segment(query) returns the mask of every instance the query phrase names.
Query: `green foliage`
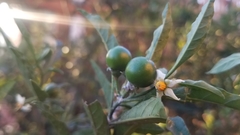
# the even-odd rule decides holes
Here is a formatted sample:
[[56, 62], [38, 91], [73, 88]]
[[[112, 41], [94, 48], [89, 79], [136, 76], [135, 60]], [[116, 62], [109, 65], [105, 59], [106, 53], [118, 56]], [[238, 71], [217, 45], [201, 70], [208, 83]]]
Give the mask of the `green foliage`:
[[225, 90], [224, 89], [215, 87], [210, 85], [205, 82], [201, 81], [196, 81], [188, 80], [183, 83], [179, 84], [186, 87], [190, 89], [186, 90], [184, 89], [180, 89], [177, 91], [177, 95], [181, 93], [182, 95], [184, 92], [185, 98], [184, 96], [185, 100], [190, 101], [192, 100], [205, 102], [209, 102], [221, 105], [235, 109], [240, 110], [239, 104], [240, 102], [240, 97], [239, 95], [230, 93]]
[[92, 66], [95, 72], [97, 78], [103, 90], [104, 95], [108, 108], [111, 108], [113, 97], [113, 93], [115, 92], [111, 89], [111, 85], [110, 83], [100, 68], [94, 61], [91, 61]]
[[10, 90], [12, 90], [12, 89], [16, 82], [14, 80], [10, 80], [6, 82], [0, 86], [0, 100], [1, 100], [7, 95]]
[[85, 16], [88, 20], [94, 27], [97, 31], [101, 38], [103, 43], [104, 43], [106, 50], [109, 50], [114, 47], [118, 45], [118, 43], [114, 35], [110, 34], [110, 27], [100, 16], [96, 15], [90, 14], [83, 10], [80, 10], [80, 12], [81, 12], [83, 16]]
[[[174, 134], [182, 134], [186, 135], [190, 134], [188, 129], [183, 119], [178, 116], [172, 117], [165, 112], [165, 107], [162, 101], [162, 97], [156, 94], [157, 91], [154, 86], [156, 81], [154, 76], [147, 88], [140, 88], [131, 84], [128, 79], [127, 74], [122, 70], [117, 72], [111, 71], [111, 83], [98, 65], [92, 60], [91, 65], [103, 91], [104, 96], [106, 103], [107, 109], [103, 108], [100, 102], [96, 101], [89, 104], [83, 103], [83, 106], [93, 128], [90, 128], [90, 124], [83, 130], [74, 132], [74, 134], [87, 135], [111, 135], [113, 129], [113, 135], [129, 135], [133, 133], [145, 134], [149, 133], [154, 134], [161, 134], [165, 130], [157, 124], [159, 123], [167, 123], [168, 129]], [[48, 63], [54, 54], [51, 48], [44, 48], [39, 54], [34, 49], [26, 29], [20, 24], [18, 24], [24, 36], [24, 40], [28, 49], [26, 56], [19, 48], [15, 48], [8, 39], [4, 32], [0, 30], [8, 46], [18, 63], [21, 74], [24, 78], [27, 85], [31, 84], [28, 89], [34, 92], [36, 96], [28, 99], [27, 103], [34, 103], [41, 112], [44, 117], [52, 124], [58, 134], [66, 135], [70, 134], [71, 125], [66, 126], [68, 111], [75, 107], [78, 101], [74, 101], [68, 104], [60, 101], [55, 97], [48, 96], [56, 89], [61, 89], [60, 84], [51, 83], [50, 74], [58, 73], [63, 74], [62, 70]], [[191, 102], [193, 101], [208, 102], [235, 109], [240, 111], [240, 96], [226, 91], [222, 88], [212, 85], [202, 80], [198, 81], [190, 80], [184, 80], [174, 91], [177, 96], [182, 98], [178, 102]], [[156, 68], [167, 74], [165, 78], [169, 78], [175, 71], [179, 67], [198, 51], [198, 48], [202, 45], [210, 26], [213, 14], [213, 8], [214, 0], [209, 0], [204, 6], [193, 24], [190, 31], [187, 36], [187, 40], [175, 63], [168, 73], [165, 68]], [[162, 57], [163, 49], [167, 43], [170, 36], [169, 34], [173, 24], [170, 5], [168, 3], [162, 13], [162, 24], [154, 31], [153, 38], [151, 45], [148, 49], [144, 58], [150, 59], [155, 62], [156, 66]], [[100, 16], [88, 13], [82, 10], [81, 12], [97, 31], [101, 38], [107, 51], [116, 46], [119, 45], [117, 40], [111, 32], [110, 27]], [[239, 66], [240, 53], [235, 53], [230, 56], [220, 60], [207, 74], [215, 74], [226, 73]], [[17, 81], [9, 81], [1, 85], [0, 92], [0, 99], [3, 99], [15, 85]], [[142, 80], [149, 74], [134, 77], [146, 83], [149, 79]], [[73, 97], [78, 100], [80, 94], [90, 94], [86, 92], [82, 93], [78, 91]], [[174, 79], [170, 79], [166, 82], [177, 81]], [[68, 98], [69, 95], [65, 96], [63, 91], [64, 98]], [[162, 94], [166, 95], [164, 88]], [[139, 74], [139, 70], [136, 70], [136, 74]], [[69, 119], [77, 119], [75, 116]], [[174, 100], [168, 97], [167, 100]], [[46, 86], [43, 91], [42, 86]], [[65, 109], [63, 105], [67, 104]], [[170, 85], [168, 88], [172, 88]]]
[[64, 73], [61, 69], [52, 67], [47, 70], [50, 72], [54, 72], [59, 73], [63, 75]]
[[64, 123], [57, 118], [55, 118], [57, 117], [50, 112], [52, 111], [50, 111], [45, 108], [44, 108], [42, 112], [42, 113], [51, 123], [54, 127], [58, 134], [65, 135], [70, 135], [70, 134], [65, 124], [66, 123]]
[[155, 124], [151, 124], [153, 123], [149, 124], [143, 124], [138, 127], [135, 131], [137, 133], [148, 134], [146, 133], [155, 134], [160, 134], [164, 132], [164, 129], [161, 127]]
[[[29, 33], [27, 32], [25, 27], [20, 23], [18, 23], [18, 25], [23, 35], [24, 40], [27, 47], [27, 51], [23, 53], [21, 52], [19, 48], [15, 48], [4, 32], [3, 32], [1, 28], [0, 27], [0, 31], [3, 36], [9, 50], [11, 50], [12, 54], [16, 60], [21, 73], [20, 76], [23, 76], [26, 87], [31, 93], [33, 97], [27, 99], [25, 103], [34, 103], [38, 108], [41, 112], [43, 116], [47, 118], [51, 123], [57, 132], [57, 134], [65, 135], [69, 135], [70, 134], [66, 125], [56, 116], [58, 113], [61, 114], [63, 110], [59, 105], [53, 104], [51, 100], [47, 100], [48, 96], [46, 92], [41, 89], [42, 86], [44, 82], [44, 76], [48, 76], [47, 75], [48, 72], [44, 73], [42, 68], [39, 62], [43, 60], [51, 59], [50, 58], [52, 53], [50, 48], [46, 49], [40, 54], [38, 58], [37, 57], [35, 51], [31, 42]], [[3, 88], [2, 93], [3, 91], [2, 96], [3, 98], [7, 93], [9, 91], [14, 87], [15, 81], [9, 81]], [[38, 84], [32, 80], [38, 80], [40, 84]], [[36, 98], [35, 99], [33, 92], [37, 97], [37, 101]], [[21, 78], [17, 78], [19, 82]]]
[[160, 134], [164, 132], [164, 129], [159, 126], [155, 124], [145, 124], [139, 123], [141, 124], [122, 124], [115, 126], [114, 130], [114, 134], [112, 135], [130, 135], [134, 133], [139, 134], [137, 133], [142, 134]]
[[45, 48], [40, 54], [37, 59], [39, 61], [50, 59], [52, 55], [52, 50], [49, 48]]
[[165, 7], [164, 12], [163, 10], [162, 16], [163, 24], [158, 27], [154, 32], [153, 39], [150, 48], [147, 50], [146, 55], [147, 53], [146, 58], [150, 59], [157, 65], [161, 57], [163, 49], [166, 45], [168, 40], [170, 29], [171, 31], [172, 25], [171, 10], [169, 5], [168, 3]]
[[199, 81], [186, 80], [185, 82], [181, 83], [181, 85], [189, 88], [200, 93], [204, 93], [205, 90], [207, 94], [208, 93], [212, 93], [220, 98], [225, 98], [224, 96], [219, 89], [218, 89], [213, 86], [212, 86], [209, 84], [201, 80]]
[[237, 53], [233, 54], [225, 58], [224, 58], [217, 62], [211, 70], [206, 73], [210, 74], [218, 74], [226, 72], [238, 66], [239, 64], [240, 66], [240, 53]]
[[27, 60], [23, 59], [22, 55], [23, 56], [24, 56], [22, 52], [21, 52], [13, 46], [11, 42], [8, 38], [6, 34], [5, 34], [1, 28], [0, 29], [0, 33], [2, 34], [5, 41], [7, 45], [7, 46], [11, 51], [13, 55], [16, 60], [21, 73], [22, 73], [23, 76], [26, 84], [29, 87], [27, 88], [31, 88], [31, 85], [28, 80], [30, 76], [29, 70], [30, 71], [32, 70], [30, 69], [26, 66], [30, 63], [27, 63]]
[[[122, 114], [119, 120], [115, 122], [109, 123], [114, 126], [114, 135], [128, 135], [134, 132], [143, 133], [153, 133], [153, 134], [157, 133], [161, 133], [164, 132], [162, 128], [152, 123], [154, 123], [165, 122], [166, 118], [165, 110], [160, 98], [151, 98], [147, 100], [137, 100], [138, 96], [140, 96], [141, 98], [141, 95], [137, 95], [137, 96], [133, 96], [137, 99], [134, 100], [140, 102], [139, 104], [135, 103], [131, 109]], [[121, 106], [124, 107], [124, 101], [123, 101]], [[142, 92], [145, 94], [149, 94], [150, 93]]]
[[209, 0], [202, 8], [202, 9], [195, 21], [192, 25], [191, 31], [188, 34], [186, 43], [180, 53], [175, 63], [166, 76], [167, 79], [181, 64], [182, 64], [187, 60], [195, 53], [198, 48], [202, 43], [205, 38], [210, 26], [214, 10], [213, 6], [214, 0]]
[[190, 135], [188, 128], [187, 128], [185, 123], [183, 119], [181, 117], [177, 116], [175, 117], [170, 117], [167, 122], [168, 125], [168, 129], [175, 135]]
[[94, 130], [93, 129], [94, 135], [110, 135], [110, 131], [108, 127], [108, 124], [106, 115], [105, 115], [101, 106], [99, 102], [97, 101], [94, 102], [88, 105], [84, 103], [84, 107], [88, 115], [88, 117], [89, 117]]
[[122, 114], [118, 122], [115, 123], [127, 123], [136, 122], [140, 123], [144, 121], [145, 123], [148, 122], [165, 122], [166, 116], [163, 104], [162, 103], [160, 98], [151, 98], [147, 100], [140, 103], [129, 110]]
[[42, 90], [41, 89], [37, 84], [37, 83], [32, 80], [31, 81], [33, 89], [35, 92], [35, 93], [37, 96], [39, 100], [39, 101], [44, 102], [47, 97], [48, 97], [46, 92]]
[[[155, 88], [153, 87], [147, 91], [136, 93], [128, 90], [139, 90], [133, 86], [128, 82], [123, 83], [123, 89], [114, 102], [113, 106], [111, 106], [112, 97], [113, 93], [110, 94], [110, 97], [106, 97], [107, 90], [109, 93], [110, 87], [110, 83], [103, 74], [100, 69], [95, 63], [91, 62], [94, 70], [97, 75], [101, 85], [105, 92], [105, 96], [108, 106], [108, 107], [112, 108], [109, 115], [110, 124], [113, 125], [114, 131], [115, 129], [114, 135], [126, 134], [130, 134], [139, 129], [143, 128], [141, 124], [136, 124], [142, 122], [151, 124], [161, 122], [166, 122], [167, 116], [165, 111], [164, 106], [160, 98], [155, 98], [156, 95], [151, 93], [152, 90], [155, 91]], [[175, 64], [172, 68], [167, 74], [166, 78], [170, 76], [179, 66], [192, 56], [197, 49], [199, 45], [201, 45], [211, 24], [211, 19], [213, 15], [213, 1], [209, 1], [203, 8], [196, 20], [192, 25], [192, 28], [187, 37], [187, 41], [178, 58]], [[167, 4], [162, 14], [163, 24], [158, 27], [154, 32], [154, 36], [151, 45], [147, 51], [146, 58], [151, 59], [157, 64], [162, 54], [162, 51], [167, 42], [169, 32], [172, 26], [171, 11]], [[193, 91], [195, 91], [206, 94], [210, 93], [218, 98], [225, 98], [221, 91], [203, 81], [194, 81], [188, 80], [180, 85], [187, 87]], [[101, 32], [99, 26], [97, 28], [95, 22], [102, 22], [102, 20], [99, 16], [87, 14], [88, 13], [81, 11], [85, 16], [94, 26], [97, 30], [103, 41], [107, 50], [112, 47], [107, 42], [108, 38], [102, 38], [104, 37], [108, 37], [109, 28], [102, 27], [100, 28], [106, 30]], [[174, 129], [185, 128], [181, 132], [187, 133], [188, 130], [183, 122], [180, 128], [178, 123], [182, 121], [176, 120], [178, 121], [173, 121], [174, 124], [179, 126]], [[180, 93], [184, 95], [185, 91], [180, 91]], [[92, 119], [92, 123], [97, 122]], [[130, 126], [122, 125], [124, 123]], [[112, 121], [113, 115], [115, 120]], [[113, 85], [117, 82], [112, 82]], [[188, 98], [189, 94], [185, 97]], [[127, 92], [122, 92], [124, 90]], [[114, 117], [118, 117], [117, 119]]]

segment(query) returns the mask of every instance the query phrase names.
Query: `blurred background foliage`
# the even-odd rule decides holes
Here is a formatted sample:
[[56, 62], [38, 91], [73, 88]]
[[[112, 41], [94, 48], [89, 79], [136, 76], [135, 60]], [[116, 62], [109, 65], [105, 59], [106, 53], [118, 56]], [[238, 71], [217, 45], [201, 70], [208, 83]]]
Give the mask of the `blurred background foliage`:
[[[67, 125], [72, 134], [80, 134], [84, 132], [87, 134], [90, 124], [87, 119], [82, 106], [82, 99], [88, 103], [98, 99], [105, 108], [106, 106], [100, 86], [95, 78], [95, 75], [89, 60], [95, 60], [110, 79], [110, 73], [105, 69], [107, 68], [105, 60], [106, 51], [101, 40], [96, 31], [81, 15], [77, 9], [83, 9], [88, 12], [98, 14], [111, 25], [112, 31], [118, 40], [119, 44], [124, 46], [130, 50], [133, 56], [144, 56], [146, 51], [150, 45], [153, 37], [153, 32], [161, 23], [161, 13], [165, 5], [169, 1], [150, 0], [146, 1], [142, 0], [135, 1], [131, 0], [101, 0], [97, 1], [91, 0], [44, 0], [38, 1], [24, 0], [20, 1], [16, 0], [0, 1], [0, 3], [7, 2], [12, 10], [12, 15], [17, 23], [23, 24], [26, 28], [31, 42], [38, 58], [49, 46], [52, 52], [52, 57], [43, 60], [40, 64], [44, 71], [38, 70], [30, 52], [30, 48], [26, 44], [27, 41], [22, 39], [20, 34], [16, 36], [19, 42], [16, 42], [16, 47], [22, 52], [21, 57], [26, 62], [23, 66], [29, 78], [39, 81], [41, 76], [41, 72], [45, 72], [42, 88], [53, 90], [52, 97], [53, 101], [61, 106], [60, 113], [65, 109], [64, 119], [62, 119]], [[240, 2], [237, 0], [215, 0], [215, 15], [209, 33], [202, 46], [194, 56], [180, 67], [175, 77], [183, 79], [204, 80], [216, 86], [221, 87], [234, 93], [240, 94], [240, 75], [231, 71], [227, 74], [215, 75], [207, 75], [206, 72], [209, 71], [218, 60], [233, 53], [240, 52]], [[28, 135], [49, 135], [56, 134], [48, 119], [41, 115], [34, 105], [29, 112], [17, 109], [17, 102], [15, 96], [20, 94], [28, 99], [32, 97], [33, 93], [25, 82], [18, 63], [12, 53], [6, 46], [2, 39], [1, 41], [0, 56], [0, 82], [1, 86], [11, 80], [16, 80], [15, 84], [5, 97], [1, 99], [0, 106], [0, 135], [24, 134]], [[191, 133], [196, 135], [209, 134], [213, 134], [232, 135], [240, 132], [240, 112], [231, 109], [208, 103], [172, 103], [168, 101], [164, 101], [165, 105], [171, 107], [170, 111], [175, 114], [183, 117]], [[169, 0], [172, 10], [173, 26], [168, 43], [163, 52], [163, 56], [160, 60], [158, 67], [163, 67], [169, 69], [175, 61], [186, 40], [186, 35], [190, 29], [192, 23], [200, 11], [202, 4], [207, 0]], [[50, 69], [53, 69], [54, 66], [56, 72], [46, 72]], [[1, 14], [2, 21], [8, 14]], [[181, 106], [180, 109], [175, 106]]]

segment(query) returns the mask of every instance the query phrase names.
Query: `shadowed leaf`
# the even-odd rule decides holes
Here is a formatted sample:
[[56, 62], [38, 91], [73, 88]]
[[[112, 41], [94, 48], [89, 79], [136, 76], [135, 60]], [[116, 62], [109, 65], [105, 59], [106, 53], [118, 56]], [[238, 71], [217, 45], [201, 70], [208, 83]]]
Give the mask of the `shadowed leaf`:
[[162, 54], [162, 51], [166, 44], [169, 36], [169, 33], [171, 29], [172, 25], [171, 10], [168, 4], [167, 4], [164, 9], [162, 15], [163, 24], [161, 25], [154, 31], [153, 40], [149, 49], [148, 49], [146, 53], [147, 53], [146, 57], [149, 59], [153, 60], [153, 61], [156, 65], [159, 61]]
[[194, 91], [198, 91], [200, 93], [206, 91], [208, 93], [212, 93], [219, 97], [219, 98], [223, 98], [223, 99], [225, 98], [221, 91], [217, 88], [201, 80], [199, 81], [185, 80], [185, 82], [179, 84], [186, 87], [187, 87], [191, 89], [194, 89]]
[[33, 89], [39, 100], [43, 102], [48, 96], [46, 92], [42, 90], [41, 89], [37, 84], [37, 83], [32, 80], [30, 80], [32, 84]]
[[60, 73], [62, 76], [64, 73], [61, 69], [52, 67], [48, 69], [49, 72], [53, 72]]
[[73, 135], [94, 135], [92, 129], [84, 128], [86, 129], [80, 129], [80, 130], [73, 133]]
[[135, 132], [143, 134], [150, 134], [148, 133], [153, 134], [160, 134], [164, 132], [164, 129], [157, 125], [153, 123], [149, 124], [141, 124], [135, 131]]
[[70, 135], [70, 134], [65, 124], [66, 123], [64, 123], [54, 116], [56, 115], [54, 115], [51, 113], [45, 110], [41, 113], [52, 123], [50, 124], [52, 124], [59, 135]]
[[133, 124], [118, 124], [120, 125], [115, 125], [114, 128], [114, 134], [112, 135], [129, 135], [133, 133], [137, 127], [136, 123], [135, 125]]
[[151, 122], [149, 123], [156, 122], [165, 122], [166, 118], [165, 110], [160, 98], [153, 98], [153, 97], [149, 99], [145, 101], [144, 101], [133, 107], [132, 108], [121, 115], [119, 120], [112, 124], [127, 123], [143, 122]]
[[191, 30], [188, 34], [187, 36], [187, 40], [178, 57], [174, 65], [167, 74], [166, 77], [167, 78], [182, 64], [191, 57], [202, 43], [205, 38], [211, 24], [212, 17], [214, 12], [214, 10], [213, 6], [214, 0], [209, 0], [202, 8], [202, 9], [195, 21], [192, 25]]
[[42, 52], [38, 57], [37, 60], [40, 61], [45, 60], [49, 60], [52, 55], [52, 50], [49, 48], [45, 48]]
[[235, 94], [230, 93], [222, 89], [220, 89], [226, 98], [222, 101], [220, 99], [220, 102], [221, 104], [234, 109], [240, 110], [240, 105], [239, 107], [240, 101], [240, 96]]
[[[189, 81], [189, 80], [179, 84], [181, 85], [189, 88], [189, 90], [187, 90], [180, 88], [175, 91], [174, 91], [177, 96], [179, 95], [183, 97], [181, 98], [184, 99], [187, 101], [195, 100], [196, 101], [208, 102], [225, 106], [231, 108], [235, 109], [240, 110], [240, 105], [239, 107], [240, 101], [240, 96], [235, 94], [230, 93], [225, 90], [220, 88], [214, 87], [202, 81]], [[183, 96], [184, 94], [185, 96], [185, 97]], [[206, 86], [208, 87], [205, 87]]]
[[91, 61], [91, 64], [95, 72], [97, 79], [99, 82], [103, 90], [104, 95], [108, 108], [110, 108], [112, 104], [113, 96], [114, 91], [111, 88], [111, 84], [108, 80], [105, 75], [97, 64], [93, 61]]
[[13, 87], [14, 86], [16, 82], [14, 81], [8, 81], [0, 87], [0, 100], [2, 100], [8, 93]]
[[190, 135], [189, 131], [184, 121], [181, 117], [177, 116], [176, 117], [172, 117], [168, 118], [167, 125], [168, 129], [174, 134], [172, 135]]
[[12, 53], [15, 58], [18, 65], [18, 67], [20, 70], [20, 71], [24, 78], [24, 80], [26, 83], [28, 88], [31, 89], [31, 84], [29, 83], [30, 75], [30, 69], [29, 71], [26, 64], [24, 64], [23, 58], [22, 60], [22, 55], [23, 53], [18, 50], [18, 49], [13, 46], [11, 42], [8, 38], [6, 34], [5, 34], [1, 28], [0, 27], [0, 32], [3, 36], [4, 39], [6, 43], [8, 48], [10, 49]]
[[84, 107], [91, 122], [91, 124], [94, 130], [94, 135], [110, 135], [110, 131], [108, 127], [108, 124], [106, 115], [105, 115], [99, 102], [97, 101], [94, 102], [88, 105], [84, 103]]

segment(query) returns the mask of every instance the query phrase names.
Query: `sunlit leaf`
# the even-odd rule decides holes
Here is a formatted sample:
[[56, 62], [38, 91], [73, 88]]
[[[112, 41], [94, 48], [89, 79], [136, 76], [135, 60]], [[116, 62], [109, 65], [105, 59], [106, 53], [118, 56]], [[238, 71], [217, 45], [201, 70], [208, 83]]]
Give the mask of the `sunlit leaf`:
[[13, 81], [8, 81], [4, 84], [1, 86], [0, 87], [0, 100], [1, 102], [3, 98], [7, 95], [10, 90], [12, 90], [12, 89], [16, 82], [12, 80]]
[[119, 120], [116, 122], [114, 123], [124, 123], [141, 122], [165, 122], [166, 118], [165, 110], [160, 98], [155, 98], [153, 97], [149, 99], [140, 103], [132, 108], [121, 115]]
[[212, 17], [214, 12], [214, 10], [213, 6], [214, 0], [209, 0], [202, 8], [202, 9], [195, 21], [192, 25], [191, 29], [187, 36], [187, 40], [178, 57], [175, 63], [168, 73], [167, 72], [166, 78], [167, 78], [182, 64], [187, 60], [195, 53], [198, 48], [202, 43], [205, 38], [211, 24]]
[[113, 95], [114, 91], [111, 88], [111, 84], [108, 80], [105, 75], [97, 64], [93, 61], [91, 61], [92, 66], [95, 72], [97, 79], [99, 82], [103, 90], [104, 95], [108, 108], [110, 108], [112, 104], [113, 99]]
[[30, 80], [32, 84], [33, 89], [39, 100], [40, 101], [42, 101], [43, 102], [48, 96], [46, 92], [42, 90], [41, 89], [38, 85], [37, 83], [32, 80]]
[[88, 105], [84, 103], [84, 105], [85, 111], [86, 111], [94, 130], [94, 135], [110, 135], [110, 129], [108, 128], [108, 124], [106, 115], [105, 115], [101, 106], [99, 102], [97, 101], [94, 102]]
[[224, 58], [217, 62], [211, 70], [206, 73], [210, 74], [217, 74], [225, 72], [230, 70], [234, 68], [239, 65], [240, 65], [240, 53], [236, 53], [234, 54], [233, 54], [225, 58]]
[[153, 61], [156, 65], [159, 61], [162, 54], [162, 51], [166, 44], [169, 36], [169, 33], [171, 29], [172, 25], [171, 10], [168, 4], [167, 4], [164, 9], [162, 15], [163, 24], [161, 25], [154, 31], [153, 40], [149, 49], [148, 49], [146, 53], [147, 53], [146, 57], [149, 59], [153, 60]]
[[80, 11], [86, 18], [94, 27], [97, 31], [101, 38], [105, 46], [106, 50], [109, 50], [114, 47], [118, 45], [118, 43], [114, 35], [111, 34], [110, 28], [109, 24], [104, 21], [99, 15], [91, 14], [90, 14], [83, 10], [80, 10]]
[[170, 117], [167, 122], [167, 126], [170, 131], [175, 135], [190, 135], [189, 131], [184, 121], [181, 117], [177, 116], [175, 117]]

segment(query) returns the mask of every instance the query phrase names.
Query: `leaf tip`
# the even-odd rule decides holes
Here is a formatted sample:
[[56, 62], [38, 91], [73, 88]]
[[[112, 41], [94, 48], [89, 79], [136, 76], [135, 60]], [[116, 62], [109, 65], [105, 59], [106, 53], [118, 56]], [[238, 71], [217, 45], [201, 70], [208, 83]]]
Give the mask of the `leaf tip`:
[[82, 9], [78, 9], [78, 10], [82, 15], [87, 16], [88, 15], [88, 11], [87, 13], [86, 11]]

